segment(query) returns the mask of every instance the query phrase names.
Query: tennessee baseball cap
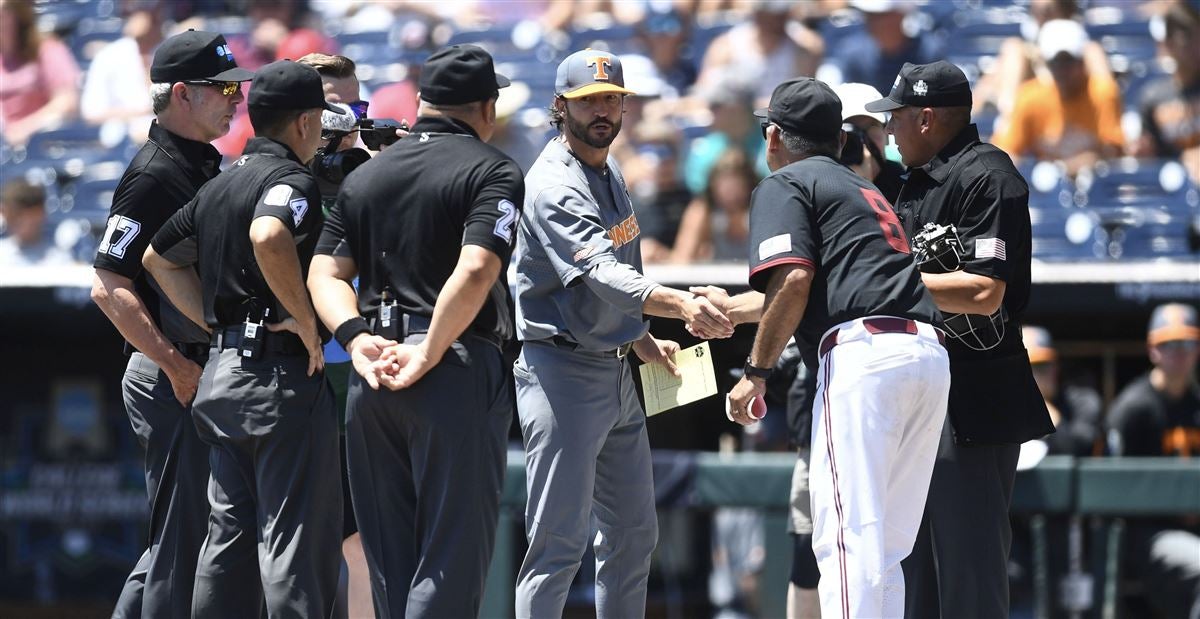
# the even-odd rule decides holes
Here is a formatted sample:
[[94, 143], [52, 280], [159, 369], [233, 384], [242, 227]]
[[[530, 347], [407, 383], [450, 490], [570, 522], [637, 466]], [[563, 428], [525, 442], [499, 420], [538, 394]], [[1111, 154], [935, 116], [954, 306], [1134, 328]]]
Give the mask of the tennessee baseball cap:
[[555, 94], [568, 99], [572, 99], [600, 93], [615, 93], [629, 95], [635, 95], [634, 91], [625, 88], [623, 67], [618, 56], [609, 52], [590, 49], [585, 49], [572, 54], [562, 61], [558, 67], [556, 77]]
[[888, 96], [865, 104], [865, 110], [871, 112], [886, 112], [907, 106], [922, 107], [949, 107], [970, 106], [972, 102], [972, 95], [969, 83], [964, 72], [952, 63], [943, 60], [921, 65], [909, 63], [903, 65]]
[[1200, 321], [1197, 317], [1197, 310], [1193, 307], [1179, 303], [1169, 303], [1157, 307], [1153, 310], [1149, 324], [1147, 340], [1152, 347], [1170, 341], [1200, 341]]
[[1023, 326], [1022, 331], [1022, 338], [1031, 364], [1049, 363], [1057, 360], [1057, 352], [1053, 346], [1053, 342], [1049, 332], [1042, 327], [1030, 326]]
[[159, 46], [154, 55], [150, 72], [151, 81], [155, 83], [171, 83], [184, 81], [203, 80], [218, 82], [242, 82], [252, 80], [255, 73], [237, 66], [234, 56], [222, 34], [189, 29], [166, 40]]
[[866, 104], [882, 97], [878, 90], [868, 84], [850, 82], [841, 84], [832, 88], [842, 104], [842, 116], [844, 121], [856, 116], [866, 116], [876, 120], [882, 124], [886, 124], [887, 120], [884, 114], [879, 112], [870, 112], [866, 110]]
[[773, 91], [768, 108], [755, 111], [754, 115], [775, 124], [788, 134], [818, 138], [828, 138], [837, 136], [841, 129], [843, 119], [842, 112], [842, 103], [835, 92], [824, 82], [808, 77], [799, 77], [781, 83]]
[[433, 54], [423, 63], [418, 86], [421, 99], [434, 104], [456, 105], [486, 100], [498, 96], [499, 89], [511, 85], [508, 78], [495, 72], [492, 56], [482, 48], [474, 45], [461, 44], [444, 47]]
[[289, 60], [280, 60], [261, 67], [254, 76], [248, 98], [248, 106], [253, 107], [284, 109], [323, 109], [335, 114], [346, 114], [345, 110], [333, 104], [326, 102], [320, 74], [312, 67]]
[[1089, 39], [1084, 27], [1076, 21], [1067, 19], [1057, 19], [1046, 22], [1039, 30], [1037, 42], [1039, 51], [1043, 60], [1049, 61], [1061, 54], [1065, 53], [1076, 59], [1082, 59], [1086, 47]]

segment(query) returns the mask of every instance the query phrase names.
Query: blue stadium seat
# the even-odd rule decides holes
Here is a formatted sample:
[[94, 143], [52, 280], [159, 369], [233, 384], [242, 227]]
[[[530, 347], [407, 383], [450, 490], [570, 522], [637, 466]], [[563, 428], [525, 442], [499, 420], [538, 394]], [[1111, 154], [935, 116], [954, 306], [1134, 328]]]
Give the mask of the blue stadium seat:
[[89, 17], [80, 20], [78, 24], [66, 41], [83, 70], [88, 66], [101, 47], [122, 37], [124, 25], [124, 21], [119, 18], [97, 18]]
[[636, 30], [632, 25], [615, 24], [602, 28], [571, 30], [569, 50], [578, 50], [587, 48], [608, 49], [616, 51], [623, 51], [633, 47], [636, 34]]
[[107, 219], [112, 202], [114, 192], [120, 179], [103, 179], [76, 183], [69, 199], [64, 195], [62, 214], [71, 218], [84, 219], [94, 224], [98, 222], [102, 224]]

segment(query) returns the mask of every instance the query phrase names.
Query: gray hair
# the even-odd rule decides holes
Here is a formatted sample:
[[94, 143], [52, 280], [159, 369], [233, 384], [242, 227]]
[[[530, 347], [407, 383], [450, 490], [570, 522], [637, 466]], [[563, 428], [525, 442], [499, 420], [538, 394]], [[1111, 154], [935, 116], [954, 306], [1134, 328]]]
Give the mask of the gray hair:
[[805, 136], [800, 136], [785, 132], [776, 125], [777, 131], [784, 146], [792, 155], [803, 156], [828, 156], [836, 160], [840, 157], [840, 135], [824, 140], [818, 140]]
[[172, 83], [152, 83], [150, 87], [150, 93], [153, 113], [157, 115], [166, 110], [170, 103], [172, 87]]

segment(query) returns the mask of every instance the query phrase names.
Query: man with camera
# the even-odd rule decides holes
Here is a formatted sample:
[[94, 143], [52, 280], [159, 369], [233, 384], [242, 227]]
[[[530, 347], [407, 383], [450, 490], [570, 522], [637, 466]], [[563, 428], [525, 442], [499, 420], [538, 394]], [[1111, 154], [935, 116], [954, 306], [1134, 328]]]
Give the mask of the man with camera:
[[[354, 366], [347, 403], [347, 453], [351, 494], [370, 571], [376, 617], [470, 617], [478, 615], [494, 542], [513, 402], [502, 347], [513, 335], [505, 267], [512, 249], [514, 228], [525, 191], [521, 171], [514, 161], [487, 143], [496, 127], [496, 99], [509, 80], [495, 73], [491, 56], [478, 46], [454, 45], [432, 54], [420, 72], [420, 115], [409, 136], [359, 167], [342, 187], [319, 244], [308, 282], [319, 315], [351, 357]], [[350, 283], [359, 275], [358, 293]]]
[[232, 115], [243, 98], [240, 84], [254, 74], [237, 66], [221, 34], [189, 30], [167, 40], [158, 47], [150, 71], [151, 84], [149, 96], [156, 119], [149, 128], [148, 140], [125, 171], [114, 193], [108, 225], [97, 251], [92, 298], [125, 339], [129, 361], [120, 387], [132, 427], [146, 451], [145, 471], [151, 517], [148, 548], [127, 580], [112, 616], [119, 618], [136, 617], [189, 616], [193, 577], [207, 522], [208, 452], [191, 421], [188, 407], [194, 397], [208, 350], [208, 334], [168, 302], [157, 282], [143, 271], [141, 257], [151, 238], [168, 218], [193, 198], [199, 189], [218, 173], [221, 156], [209, 143], [228, 133]]
[[950, 62], [940, 61], [924, 65], [904, 64], [888, 97], [867, 104], [867, 112], [892, 112], [887, 130], [894, 135], [910, 175], [896, 203], [896, 214], [914, 248], [924, 282], [943, 315], [952, 377], [947, 422], [942, 435], [921, 530], [911, 556], [905, 561], [906, 617], [1008, 617], [1009, 604], [1007, 567], [1011, 533], [1008, 511], [1021, 442], [1055, 431], [1033, 377], [1019, 324], [1030, 295], [1031, 236], [1027, 185], [1006, 154], [981, 140], [970, 120], [972, 96], [966, 76]]
[[883, 113], [865, 111], [865, 104], [881, 98], [879, 91], [866, 84], [851, 82], [832, 87], [842, 102], [843, 129], [847, 138], [839, 160], [855, 172], [875, 185], [889, 202], [894, 204], [903, 184], [904, 167], [886, 158], [884, 152], [886, 144], [885, 117]]
[[[319, 74], [312, 68], [287, 60], [264, 65], [256, 74], [249, 97], [249, 115], [256, 134], [242, 156], [163, 226], [153, 239], [143, 261], [173, 303], [192, 320], [213, 330], [212, 346], [193, 407], [193, 417], [202, 438], [210, 444], [209, 531], [196, 570], [192, 618], [256, 616], [265, 600], [268, 616], [329, 617], [337, 584], [342, 515], [336, 418], [332, 396], [323, 372], [322, 333], [303, 283], [323, 219], [317, 187], [307, 165], [320, 143], [322, 110], [337, 110], [325, 101]], [[180, 250], [194, 244], [198, 258], [199, 278]]]

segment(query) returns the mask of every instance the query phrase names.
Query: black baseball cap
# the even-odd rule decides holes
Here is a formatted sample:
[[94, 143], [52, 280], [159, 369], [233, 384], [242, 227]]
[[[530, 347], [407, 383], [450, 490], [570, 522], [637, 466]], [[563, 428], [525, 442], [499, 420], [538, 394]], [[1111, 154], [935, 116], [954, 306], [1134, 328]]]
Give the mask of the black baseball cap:
[[219, 33], [189, 30], [166, 39], [155, 52], [150, 72], [151, 83], [171, 83], [184, 81], [203, 80], [218, 82], [245, 82], [254, 78], [254, 73], [238, 66], [224, 37]]
[[780, 83], [773, 91], [768, 108], [755, 111], [755, 116], [766, 119], [790, 134], [816, 138], [828, 138], [837, 136], [842, 126], [841, 101], [831, 88], [822, 81], [808, 77], [800, 77]]
[[972, 105], [972, 94], [966, 75], [954, 64], [944, 60], [920, 65], [909, 63], [903, 65], [887, 97], [868, 103], [864, 108], [870, 112], [881, 112], [895, 110], [906, 106], [923, 107], [959, 107]]
[[508, 78], [495, 72], [493, 60], [490, 54], [482, 48], [474, 45], [461, 44], [445, 47], [432, 54], [425, 62], [422, 68], [418, 86], [421, 99], [434, 104], [456, 105], [481, 101], [498, 96], [498, 90], [511, 84]]
[[321, 108], [337, 114], [347, 114], [344, 109], [326, 102], [321, 78], [317, 70], [309, 66], [285, 59], [261, 67], [255, 74], [248, 97], [248, 106], [281, 109], [310, 109]]

